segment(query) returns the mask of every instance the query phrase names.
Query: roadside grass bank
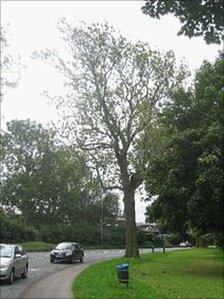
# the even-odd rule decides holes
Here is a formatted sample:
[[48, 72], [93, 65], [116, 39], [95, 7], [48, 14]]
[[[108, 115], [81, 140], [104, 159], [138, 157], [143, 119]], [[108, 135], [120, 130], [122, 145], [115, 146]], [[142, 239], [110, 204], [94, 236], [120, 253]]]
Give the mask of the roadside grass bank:
[[161, 299], [189, 298], [194, 299], [223, 298], [223, 252], [219, 249], [199, 248], [201, 249], [191, 249], [162, 253], [146, 254], [141, 256], [141, 259], [130, 259], [130, 283], [128, 288], [117, 281], [116, 265], [127, 261], [127, 259], [121, 258], [93, 265], [82, 272], [73, 283], [72, 290], [75, 299], [141, 299], [148, 299], [152, 298]]
[[21, 243], [21, 244], [25, 250], [27, 252], [31, 252], [46, 251], [50, 251], [55, 248], [55, 245], [50, 243], [40, 242], [24, 242], [26, 243]]

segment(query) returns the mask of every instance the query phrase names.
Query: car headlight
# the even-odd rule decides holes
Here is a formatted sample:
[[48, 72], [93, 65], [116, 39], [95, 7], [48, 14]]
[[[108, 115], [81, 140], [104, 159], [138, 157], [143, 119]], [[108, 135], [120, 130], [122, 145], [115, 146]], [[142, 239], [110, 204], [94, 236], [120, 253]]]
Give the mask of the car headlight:
[[68, 256], [72, 255], [73, 251], [72, 253], [72, 250], [70, 250], [66, 252], [66, 256]]

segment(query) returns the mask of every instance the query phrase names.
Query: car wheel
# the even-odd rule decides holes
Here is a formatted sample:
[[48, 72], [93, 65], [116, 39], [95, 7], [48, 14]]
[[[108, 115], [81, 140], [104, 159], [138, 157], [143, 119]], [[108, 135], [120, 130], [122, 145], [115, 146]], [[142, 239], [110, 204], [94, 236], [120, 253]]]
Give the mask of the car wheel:
[[83, 255], [80, 259], [80, 263], [83, 263]]
[[15, 271], [16, 270], [12, 269], [9, 276], [8, 283], [11, 284], [14, 282], [15, 278]]
[[28, 275], [28, 265], [27, 265], [24, 270], [23, 274], [20, 276], [24, 279], [26, 279]]
[[50, 262], [53, 263], [54, 263], [54, 259], [50, 259]]

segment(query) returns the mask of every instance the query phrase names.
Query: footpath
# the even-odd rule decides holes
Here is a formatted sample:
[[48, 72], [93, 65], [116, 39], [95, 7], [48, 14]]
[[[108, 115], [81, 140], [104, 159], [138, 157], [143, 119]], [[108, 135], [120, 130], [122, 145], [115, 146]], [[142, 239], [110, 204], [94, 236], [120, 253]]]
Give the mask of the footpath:
[[21, 294], [18, 299], [45, 299], [53, 299], [51, 298], [58, 299], [72, 299], [73, 297], [71, 288], [73, 281], [79, 274], [82, 271], [86, 268], [92, 263], [89, 262], [85, 264], [77, 264], [72, 267], [67, 268], [58, 272], [41, 279], [30, 286]]

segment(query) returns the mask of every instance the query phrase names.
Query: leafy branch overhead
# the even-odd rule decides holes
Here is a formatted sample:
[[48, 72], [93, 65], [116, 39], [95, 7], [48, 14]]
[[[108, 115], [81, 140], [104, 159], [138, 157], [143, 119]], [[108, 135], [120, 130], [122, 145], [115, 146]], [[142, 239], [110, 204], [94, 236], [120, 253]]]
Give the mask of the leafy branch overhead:
[[151, 0], [149, 1], [145, 1], [145, 4], [142, 8], [143, 13], [153, 18], [158, 18], [158, 19], [162, 16], [170, 13], [179, 18], [180, 22], [182, 23], [182, 27], [178, 33], [178, 35], [184, 34], [190, 38], [194, 36], [203, 36], [204, 39], [208, 44], [213, 43], [221, 44], [223, 40], [224, 20], [224, 4], [223, 0], [193, 0], [189, 1], [171, 0]]
[[0, 65], [1, 69], [0, 76], [0, 94], [1, 100], [5, 94], [7, 89], [16, 87], [19, 80], [20, 80], [20, 76], [21, 72], [25, 67], [21, 62], [20, 56], [18, 54], [17, 56], [13, 54], [9, 46], [9, 35], [6, 29], [2, 27], [1, 28], [0, 34], [1, 52], [1, 61]]

